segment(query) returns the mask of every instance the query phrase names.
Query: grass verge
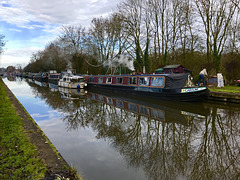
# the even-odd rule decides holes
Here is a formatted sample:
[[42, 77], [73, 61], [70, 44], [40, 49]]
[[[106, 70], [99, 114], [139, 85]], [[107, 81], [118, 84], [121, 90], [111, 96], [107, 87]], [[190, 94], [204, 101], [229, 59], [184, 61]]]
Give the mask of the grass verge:
[[0, 179], [43, 179], [45, 175], [46, 170], [46, 166], [42, 163], [41, 159], [37, 157], [37, 152], [35, 147], [29, 140], [24, 132], [23, 125], [20, 117], [16, 113], [14, 108], [3, 86], [2, 82], [0, 82], [0, 128], [1, 126], [0, 137]]
[[240, 93], [240, 87], [238, 86], [226, 86], [221, 88], [215, 87], [208, 87], [208, 88], [210, 91], [221, 92], [238, 93]]

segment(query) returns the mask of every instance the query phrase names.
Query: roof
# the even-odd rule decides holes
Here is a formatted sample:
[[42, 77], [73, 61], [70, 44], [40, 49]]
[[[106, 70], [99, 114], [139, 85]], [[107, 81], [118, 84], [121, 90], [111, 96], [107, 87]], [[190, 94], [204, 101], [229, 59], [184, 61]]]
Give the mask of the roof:
[[176, 68], [183, 65], [179, 64], [177, 65], [168, 65], [162, 68], [166, 69], [169, 69]]

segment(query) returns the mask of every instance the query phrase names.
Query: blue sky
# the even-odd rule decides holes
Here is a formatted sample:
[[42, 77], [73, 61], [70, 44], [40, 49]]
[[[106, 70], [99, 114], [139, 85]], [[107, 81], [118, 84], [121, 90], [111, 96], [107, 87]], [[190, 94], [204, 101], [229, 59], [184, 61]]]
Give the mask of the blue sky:
[[122, 0], [46, 0], [0, 0], [0, 34], [4, 34], [5, 38], [6, 44], [4, 53], [0, 57], [0, 67], [6, 67], [10, 65], [16, 66], [20, 65], [23, 67], [29, 63], [31, 54], [42, 49], [50, 42], [57, 38], [63, 25], [80, 25], [87, 28], [94, 17], [103, 17], [108, 16], [111, 12], [115, 11], [116, 5]]

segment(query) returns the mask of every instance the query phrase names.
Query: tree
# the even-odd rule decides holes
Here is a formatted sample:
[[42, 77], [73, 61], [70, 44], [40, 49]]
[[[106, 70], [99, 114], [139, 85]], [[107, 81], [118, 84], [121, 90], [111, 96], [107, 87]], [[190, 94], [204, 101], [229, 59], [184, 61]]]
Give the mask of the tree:
[[129, 56], [135, 59], [134, 63], [135, 67], [136, 70], [142, 72], [143, 70], [144, 65], [145, 67], [149, 67], [149, 57], [148, 53], [149, 53], [150, 34], [150, 21], [148, 3], [141, 0], [127, 0], [121, 4], [118, 8], [120, 13], [125, 17], [124, 20], [125, 25], [124, 27], [124, 31], [125, 31], [127, 35], [126, 36], [129, 47], [127, 50]]
[[204, 26], [206, 38], [207, 54], [207, 59], [209, 63], [211, 61], [210, 57], [212, 57], [212, 63], [213, 61], [215, 71], [218, 72], [220, 69], [220, 64], [223, 51], [225, 47], [226, 41], [228, 37], [229, 26], [235, 12], [236, 8], [235, 4], [232, 1], [228, 0], [195, 0], [195, 3], [197, 7], [198, 12], [202, 20]]
[[85, 45], [85, 39], [86, 35], [85, 28], [84, 29], [81, 25], [79, 26], [63, 26], [62, 29], [62, 34], [63, 35], [59, 36], [60, 41], [63, 42], [61, 48], [63, 49], [65, 56], [66, 54], [65, 59], [67, 63], [68, 61], [68, 68], [73, 68], [72, 66], [74, 63], [77, 72], [81, 72], [81, 67], [77, 65], [82, 64], [83, 59], [81, 58], [84, 51]]
[[112, 75], [113, 71], [113, 60], [117, 58], [116, 57], [121, 55], [126, 49], [126, 39], [123, 38], [124, 35], [123, 30], [123, 17], [120, 13], [115, 13], [110, 16], [111, 17], [105, 18], [94, 18], [92, 21], [90, 30], [91, 40], [91, 45], [96, 48], [96, 50], [99, 60], [100, 64], [104, 64], [105, 65], [109, 68], [108, 66], [110, 66], [111, 72], [110, 72]]
[[7, 72], [10, 73], [14, 72], [16, 70], [14, 66], [8, 66], [7, 68]]
[[3, 52], [3, 47], [5, 46], [6, 42], [4, 40], [5, 36], [1, 34], [0, 35], [0, 54], [4, 53]]

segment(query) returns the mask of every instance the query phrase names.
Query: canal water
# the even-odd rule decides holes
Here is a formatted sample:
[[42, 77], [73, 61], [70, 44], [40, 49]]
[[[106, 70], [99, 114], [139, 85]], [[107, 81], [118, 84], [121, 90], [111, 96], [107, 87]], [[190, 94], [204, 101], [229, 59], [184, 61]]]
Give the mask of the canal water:
[[229, 104], [210, 101], [206, 101], [198, 103], [163, 102], [141, 97], [132, 97], [125, 94], [112, 93], [101, 91], [93, 91], [89, 89], [78, 91], [59, 88], [56, 85], [36, 82], [24, 79], [8, 79], [3, 79], [6, 84], [48, 137], [67, 162], [78, 170], [85, 180], [156, 180], [160, 179], [169, 180], [177, 180], [206, 179], [210, 180], [223, 179], [240, 179], [240, 108], [239, 104]]

